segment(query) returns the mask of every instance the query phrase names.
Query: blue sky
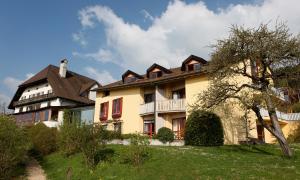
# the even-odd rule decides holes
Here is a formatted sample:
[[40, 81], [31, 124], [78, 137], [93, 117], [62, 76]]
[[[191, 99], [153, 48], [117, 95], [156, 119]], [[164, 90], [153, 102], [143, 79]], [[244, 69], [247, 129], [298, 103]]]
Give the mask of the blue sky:
[[292, 32], [299, 32], [300, 15], [296, 7], [297, 0], [282, 1], [278, 0], [250, 0], [246, 1], [238, 0], [215, 0], [199, 1], [193, 0], [181, 1], [177, 0], [171, 1], [154, 0], [150, 1], [131, 0], [125, 1], [97, 0], [53, 0], [49, 1], [31, 0], [22, 1], [12, 0], [1, 0], [0, 8], [0, 101], [8, 102], [16, 90], [17, 85], [50, 64], [58, 65], [60, 59], [67, 58], [69, 61], [69, 69], [96, 79], [105, 84], [120, 78], [121, 74], [129, 68], [142, 74], [148, 66], [155, 62], [159, 63], [167, 67], [177, 66], [186, 57], [191, 54], [198, 55], [208, 59], [211, 50], [208, 46], [220, 38], [227, 37], [230, 24], [239, 24], [254, 27], [263, 22], [268, 22], [277, 18], [288, 22]]

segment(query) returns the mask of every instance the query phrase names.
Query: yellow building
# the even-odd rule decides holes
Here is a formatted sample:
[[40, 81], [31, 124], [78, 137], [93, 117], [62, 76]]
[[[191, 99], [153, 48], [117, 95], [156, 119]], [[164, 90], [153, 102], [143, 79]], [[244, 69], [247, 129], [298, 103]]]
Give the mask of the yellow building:
[[[173, 130], [177, 139], [182, 139], [185, 123], [190, 109], [190, 105], [194, 104], [197, 99], [197, 94], [208, 88], [209, 84], [208, 78], [203, 67], [207, 64], [207, 61], [197, 56], [191, 55], [182, 62], [182, 66], [177, 68], [168, 69], [156, 64], [148, 68], [145, 75], [141, 75], [129, 70], [122, 75], [122, 80], [101, 87], [97, 89], [97, 94], [95, 106], [95, 110], [94, 123], [100, 123], [109, 130], [120, 130], [122, 134], [135, 133], [135, 132], [147, 134], [151, 136], [155, 133], [162, 127], [167, 127]], [[232, 104], [233, 107], [227, 107], [231, 112], [227, 111], [225, 107], [219, 108], [222, 110], [216, 113], [221, 117], [224, 129], [225, 137], [225, 143], [230, 144], [235, 144], [246, 139], [246, 131], [250, 137], [263, 139], [267, 142], [271, 141], [269, 136], [264, 137], [263, 128], [261, 133], [260, 127], [254, 118], [247, 120], [246, 127], [243, 118], [243, 114], [240, 109]]]

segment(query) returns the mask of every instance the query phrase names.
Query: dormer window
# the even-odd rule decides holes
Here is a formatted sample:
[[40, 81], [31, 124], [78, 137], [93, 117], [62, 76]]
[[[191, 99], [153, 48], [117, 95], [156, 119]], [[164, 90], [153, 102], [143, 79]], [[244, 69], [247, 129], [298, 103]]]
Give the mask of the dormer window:
[[163, 74], [162, 71], [159, 71], [155, 72], [151, 72], [149, 73], [149, 77], [150, 79], [154, 79], [160, 77], [162, 77]]
[[150, 79], [158, 78], [164, 76], [165, 74], [169, 74], [173, 72], [172, 71], [168, 69], [166, 69], [166, 68], [154, 63], [152, 66], [147, 69], [147, 77]]
[[128, 70], [122, 75], [122, 79], [123, 83], [131, 83], [136, 81], [140, 79], [144, 79], [142, 78], [144, 77], [130, 70]]
[[124, 82], [125, 83], [129, 83], [134, 82], [138, 79], [136, 77], [132, 76], [130, 77], [125, 77]]
[[189, 71], [200, 71], [201, 65], [200, 63], [194, 63], [196, 64], [191, 64], [185, 65], [188, 67], [186, 69]]
[[207, 61], [200, 57], [199, 57], [192, 55], [187, 58], [187, 59], [183, 61], [181, 68], [182, 71], [190, 72], [191, 71], [195, 71], [197, 72], [201, 70], [202, 65], [208, 64], [207, 63]]

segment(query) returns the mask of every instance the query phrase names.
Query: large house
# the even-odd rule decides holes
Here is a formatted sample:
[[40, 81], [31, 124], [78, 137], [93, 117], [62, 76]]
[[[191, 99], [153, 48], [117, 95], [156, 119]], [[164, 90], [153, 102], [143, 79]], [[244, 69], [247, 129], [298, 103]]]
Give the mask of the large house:
[[15, 116], [17, 124], [22, 125], [31, 125], [38, 122], [42, 122], [51, 127], [55, 127], [63, 121], [63, 109], [72, 109], [77, 117], [89, 123], [89, 121], [93, 122], [94, 108], [96, 93], [90, 90], [100, 87], [100, 85], [97, 81], [67, 70], [67, 65], [68, 61], [65, 59], [60, 62], [60, 67], [50, 65], [45, 68], [23, 83], [18, 88], [8, 108], [15, 110], [13, 114]]
[[[95, 106], [95, 111], [94, 122], [100, 124], [110, 130], [119, 130], [123, 134], [139, 132], [151, 136], [157, 132], [161, 127], [167, 127], [173, 130], [177, 139], [182, 139], [186, 120], [191, 110], [190, 105], [194, 104], [197, 100], [197, 94], [208, 88], [209, 84], [208, 76], [205, 70], [205, 66], [209, 63], [202, 58], [192, 55], [183, 61], [181, 67], [168, 69], [155, 63], [147, 69], [144, 76], [129, 70], [122, 75], [122, 80], [97, 88], [97, 94]], [[245, 140], [247, 137], [257, 138], [266, 142], [272, 142], [275, 138], [257, 122], [255, 116], [247, 120], [243, 120], [243, 113], [239, 107], [236, 107], [236, 103], [232, 103], [229, 107], [221, 107], [217, 114], [221, 117], [225, 134], [225, 143], [230, 144], [235, 144]], [[300, 113], [297, 119], [290, 116], [279, 116], [281, 125], [286, 136], [291, 132], [300, 118]], [[262, 114], [268, 123], [269, 120], [266, 112], [262, 108]], [[239, 81], [243, 81], [248, 79], [233, 78], [233, 80]]]

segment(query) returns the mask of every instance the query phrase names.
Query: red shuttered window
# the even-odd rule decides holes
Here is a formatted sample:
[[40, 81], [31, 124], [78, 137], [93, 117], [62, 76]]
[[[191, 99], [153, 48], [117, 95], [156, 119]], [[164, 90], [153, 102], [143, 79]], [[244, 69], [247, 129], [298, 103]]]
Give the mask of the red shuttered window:
[[108, 118], [108, 112], [109, 102], [103, 102], [105, 103], [101, 103], [100, 108], [100, 120], [103, 121], [107, 120]]
[[113, 100], [112, 113], [112, 117], [115, 118], [120, 118], [122, 114], [122, 98], [117, 98], [119, 99], [115, 99]]

